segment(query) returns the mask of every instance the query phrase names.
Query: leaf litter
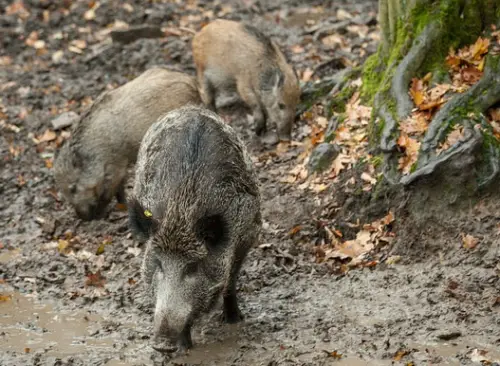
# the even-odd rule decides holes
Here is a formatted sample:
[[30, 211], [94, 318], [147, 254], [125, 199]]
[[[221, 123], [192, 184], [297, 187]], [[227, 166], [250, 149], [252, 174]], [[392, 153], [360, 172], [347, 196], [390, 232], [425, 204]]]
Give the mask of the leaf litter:
[[[421, 141], [433, 117], [453, 96], [464, 92], [481, 79], [484, 69], [485, 58], [489, 51], [491, 39], [479, 37], [474, 44], [465, 46], [456, 51], [452, 48], [445, 60], [452, 83], [432, 83], [432, 73], [428, 73], [422, 78], [413, 78], [409, 90], [409, 94], [415, 106], [410, 116], [399, 124], [400, 134], [397, 142], [402, 154], [398, 161], [398, 168], [404, 175], [410, 173], [418, 159]], [[438, 155], [447, 150], [458, 142], [463, 136], [463, 126], [455, 125], [452, 130], [440, 144], [436, 151]], [[500, 136], [497, 122], [491, 116], [490, 123], [496, 137]]]

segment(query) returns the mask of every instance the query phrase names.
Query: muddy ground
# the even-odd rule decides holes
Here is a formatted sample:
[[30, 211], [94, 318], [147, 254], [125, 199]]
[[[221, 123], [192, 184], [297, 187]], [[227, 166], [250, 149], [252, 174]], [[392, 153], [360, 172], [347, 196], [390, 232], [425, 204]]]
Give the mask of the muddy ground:
[[[125, 213], [111, 207], [107, 219], [91, 222], [78, 221], [70, 208], [58, 198], [51, 173], [52, 144], [35, 144], [32, 137], [41, 136], [58, 114], [69, 109], [78, 113], [103, 90], [121, 85], [151, 66], [162, 64], [193, 74], [189, 34], [178, 30], [161, 39], [141, 39], [129, 44], [111, 44], [104, 30], [117, 19], [134, 25], [147, 23], [176, 29], [179, 25], [197, 29], [205, 21], [218, 16], [249, 21], [276, 38], [300, 71], [330, 60], [321, 72], [334, 72], [340, 57], [359, 64], [376, 49], [377, 37], [350, 33], [348, 24], [366, 25], [370, 32], [376, 32], [376, 1], [311, 1], [306, 9], [301, 1], [162, 2], [156, 1], [103, 2], [86, 21], [84, 15], [93, 1], [24, 1], [24, 9], [5, 11], [11, 2], [0, 0], [0, 120], [7, 122], [0, 126], [0, 365], [382, 365], [390, 364], [423, 365], [474, 365], [483, 359], [500, 362], [500, 201], [493, 191], [478, 201], [462, 202], [458, 210], [409, 216], [399, 202], [383, 201], [375, 211], [342, 193], [341, 182], [318, 195], [280, 179], [295, 166], [300, 147], [276, 155], [253, 138], [246, 124], [236, 117], [230, 121], [248, 142], [259, 172], [263, 201], [264, 229], [260, 245], [251, 252], [241, 274], [238, 289], [245, 321], [233, 326], [219, 324], [216, 311], [194, 329], [195, 348], [186, 356], [167, 358], [150, 348], [152, 310], [143, 296], [139, 273], [142, 249], [131, 239]], [[397, 215], [393, 228], [396, 238], [377, 265], [343, 271], [328, 263], [317, 263], [314, 248], [324, 234], [320, 222], [344, 223], [374, 212], [385, 213], [393, 207]], [[311, 58], [293, 50], [296, 44], [308, 48], [316, 31], [329, 23], [352, 44], [349, 54], [335, 45], [316, 47]], [[475, 249], [465, 250], [462, 244], [462, 232], [481, 239]], [[293, 139], [300, 142], [307, 134], [307, 121], [299, 121]], [[34, 30], [45, 44], [27, 45], [26, 40]], [[88, 42], [80, 51], [67, 49], [76, 39]], [[385, 261], [390, 256], [401, 260]]]

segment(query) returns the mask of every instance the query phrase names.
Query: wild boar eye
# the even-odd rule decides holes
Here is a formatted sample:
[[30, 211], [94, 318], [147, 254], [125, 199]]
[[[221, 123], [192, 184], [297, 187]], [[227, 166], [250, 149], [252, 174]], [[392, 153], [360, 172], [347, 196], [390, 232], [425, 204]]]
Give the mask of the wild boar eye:
[[71, 194], [75, 194], [77, 192], [77, 188], [75, 184], [72, 184], [69, 188], [69, 190]]
[[155, 261], [155, 265], [162, 273], [163, 271], [163, 266], [161, 261], [157, 259]]
[[285, 104], [283, 103], [279, 103], [278, 105], [280, 110], [284, 110], [285, 108]]
[[192, 263], [188, 263], [185, 268], [184, 273], [185, 276], [191, 276], [197, 273], [198, 269], [198, 263], [194, 262]]

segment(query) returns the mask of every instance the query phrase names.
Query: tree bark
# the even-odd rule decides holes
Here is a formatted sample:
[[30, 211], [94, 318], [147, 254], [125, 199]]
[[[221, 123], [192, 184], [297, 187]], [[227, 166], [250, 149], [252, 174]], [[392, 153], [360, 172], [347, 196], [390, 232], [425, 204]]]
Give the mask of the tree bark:
[[[424, 177], [440, 174], [455, 175], [473, 175], [472, 188], [469, 181], [464, 187], [475, 190], [498, 183], [500, 164], [500, 142], [493, 135], [484, 115], [488, 109], [500, 103], [500, 55], [490, 51], [487, 55], [482, 79], [464, 93], [454, 95], [434, 116], [421, 142], [418, 160], [407, 175], [397, 170], [398, 158], [401, 154], [398, 149], [399, 123], [408, 117], [415, 106], [409, 94], [411, 78], [421, 78], [431, 71], [434, 82], [440, 83], [447, 75], [445, 61], [451, 47], [455, 49], [475, 42], [479, 36], [483, 37], [491, 33], [495, 26], [500, 30], [500, 3], [496, 0], [379, 0], [379, 22], [381, 29], [381, 42], [377, 53], [371, 56], [364, 65], [362, 95], [373, 105], [375, 113], [372, 122], [372, 141], [384, 155], [384, 176], [390, 183], [408, 185]], [[437, 153], [436, 149], [445, 139], [451, 128], [457, 125], [463, 126], [465, 132], [463, 138], [444, 152]]]

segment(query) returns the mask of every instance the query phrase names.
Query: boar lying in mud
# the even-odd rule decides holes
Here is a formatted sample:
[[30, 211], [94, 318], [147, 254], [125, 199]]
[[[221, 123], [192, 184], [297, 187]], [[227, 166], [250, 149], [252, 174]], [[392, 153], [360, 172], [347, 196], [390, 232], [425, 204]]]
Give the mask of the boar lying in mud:
[[285, 141], [290, 140], [292, 127], [295, 117], [296, 107], [300, 99], [300, 90], [297, 76], [294, 70], [287, 62], [283, 54], [275, 43], [254, 27], [233, 21], [219, 19], [209, 24], [194, 36], [192, 43], [193, 55], [197, 70], [198, 81], [203, 102], [213, 110], [220, 108], [233, 101], [227, 95], [236, 95], [252, 109], [256, 135], [261, 135], [267, 130], [266, 121], [268, 120], [277, 127], [278, 138]]
[[188, 106], [168, 113], [150, 128], [142, 141], [136, 166], [134, 190], [129, 200], [129, 224], [136, 237], [147, 239], [142, 269], [142, 278], [156, 304], [154, 315], [155, 350], [167, 352], [192, 348], [191, 326], [203, 314], [211, 311], [222, 295], [223, 303], [223, 318], [228, 322], [237, 322], [241, 319], [236, 294], [236, 282], [241, 265], [249, 250], [258, 240], [261, 226], [260, 197], [257, 180], [252, 163], [245, 147], [232, 128], [224, 123], [222, 119], [207, 108]]
[[127, 175], [127, 168], [135, 162], [142, 137], [150, 126], [162, 115], [174, 109], [189, 103], [202, 104], [194, 77], [160, 67], [155, 67], [146, 71], [133, 80], [114, 90], [102, 93], [84, 114], [73, 128], [71, 138], [62, 148], [55, 161], [54, 172], [56, 184], [66, 200], [72, 205], [80, 219], [91, 220], [101, 216], [114, 195], [123, 204], [125, 200], [124, 186]]

